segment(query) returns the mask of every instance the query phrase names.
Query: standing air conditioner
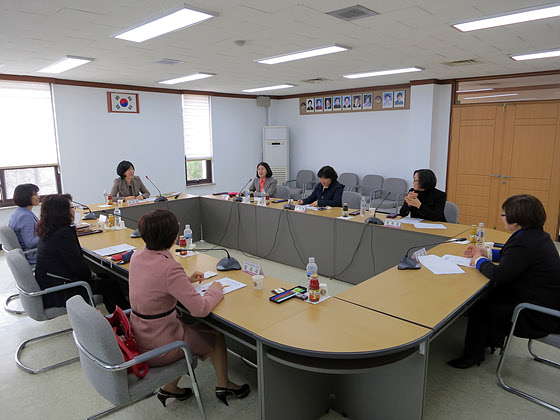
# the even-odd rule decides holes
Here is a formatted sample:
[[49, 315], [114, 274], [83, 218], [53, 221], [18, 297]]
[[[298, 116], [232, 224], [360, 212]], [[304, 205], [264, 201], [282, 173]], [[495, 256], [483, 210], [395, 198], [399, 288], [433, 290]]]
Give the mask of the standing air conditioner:
[[289, 179], [289, 136], [288, 127], [284, 126], [265, 126], [263, 129], [263, 160], [269, 164], [272, 170], [274, 176], [277, 180], [279, 185], [281, 185]]

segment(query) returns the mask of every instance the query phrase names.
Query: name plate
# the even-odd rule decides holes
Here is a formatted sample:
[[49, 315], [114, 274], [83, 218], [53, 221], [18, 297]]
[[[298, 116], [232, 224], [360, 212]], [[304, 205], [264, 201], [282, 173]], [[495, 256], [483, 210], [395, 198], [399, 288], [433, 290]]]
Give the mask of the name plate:
[[417, 251], [412, 254], [412, 258], [418, 262], [419, 262], [419, 257], [427, 255], [426, 249], [424, 248], [421, 249]]
[[229, 194], [222, 194], [221, 196], [221, 200], [227, 200], [225, 201], [229, 200]]
[[388, 227], [397, 228], [401, 228], [401, 222], [400, 220], [386, 219], [384, 225]]
[[305, 213], [307, 209], [307, 208], [301, 205], [296, 205], [294, 211], [298, 212], [302, 212]]
[[132, 200], [127, 200], [127, 205], [134, 205], [139, 203], [139, 200], [137, 199], [130, 199]]
[[242, 269], [242, 271], [250, 275], [255, 275], [264, 274], [262, 267], [256, 264], [250, 262], [244, 261]]

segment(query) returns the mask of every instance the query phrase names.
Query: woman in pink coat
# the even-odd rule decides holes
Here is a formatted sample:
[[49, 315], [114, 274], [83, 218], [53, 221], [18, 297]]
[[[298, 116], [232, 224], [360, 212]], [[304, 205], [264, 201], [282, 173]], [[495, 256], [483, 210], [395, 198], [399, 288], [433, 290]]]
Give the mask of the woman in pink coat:
[[[189, 278], [179, 262], [175, 261], [170, 249], [176, 240], [179, 226], [176, 216], [168, 210], [158, 209], [145, 214], [138, 222], [138, 228], [146, 244], [145, 248], [133, 254], [130, 265], [129, 280], [129, 294], [132, 313], [130, 318], [131, 326], [140, 349], [144, 352], [178, 340], [187, 341], [193, 355], [202, 360], [211, 359], [217, 378], [216, 396], [228, 406], [226, 396], [233, 395], [241, 399], [250, 393], [249, 384], [237, 385], [229, 380], [226, 344], [223, 334], [203, 324], [184, 325], [174, 311], [178, 301], [195, 317], [206, 317], [223, 297], [223, 286], [218, 281], [214, 281], [203, 296], [197, 293], [192, 283], [201, 282], [204, 278], [203, 273], [195, 271]], [[183, 389], [178, 387], [179, 378], [163, 386], [158, 392], [158, 398], [165, 407], [167, 398], [186, 399], [193, 394], [190, 388]], [[170, 364], [184, 357], [182, 350], [177, 349], [149, 361], [150, 366], [161, 366]]]

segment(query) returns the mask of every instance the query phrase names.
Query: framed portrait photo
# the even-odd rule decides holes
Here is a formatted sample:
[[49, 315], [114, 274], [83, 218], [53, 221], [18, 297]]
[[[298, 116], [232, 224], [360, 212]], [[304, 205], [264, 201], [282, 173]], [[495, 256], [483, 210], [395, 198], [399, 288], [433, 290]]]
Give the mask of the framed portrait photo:
[[333, 111], [340, 111], [342, 106], [342, 101], [341, 96], [334, 96], [333, 99]]
[[358, 94], [359, 95], [353, 95], [352, 100], [352, 109], [355, 110], [361, 110], [362, 108], [362, 95]]
[[309, 112], [314, 112], [314, 100], [312, 99], [307, 99], [306, 102], [306, 112], [311, 113]]
[[382, 107], [385, 109], [386, 108], [393, 108], [393, 92], [383, 92], [383, 103]]
[[323, 112], [323, 98], [315, 98], [315, 112]]
[[138, 94], [134, 93], [112, 92], [107, 92], [107, 98], [108, 112], [117, 113], [139, 113], [139, 107]]
[[342, 108], [344, 111], [348, 111], [352, 109], [351, 99], [352, 99], [350, 95], [344, 95], [343, 98]]
[[331, 112], [332, 110], [333, 103], [332, 102], [332, 97], [325, 97], [324, 96], [323, 101], [324, 112]]
[[405, 105], [405, 91], [395, 91], [394, 94], [394, 103], [393, 101], [394, 107], [404, 107]]
[[363, 109], [372, 109], [372, 95], [371, 93], [369, 94], [364, 94], [363, 97], [363, 103], [362, 105]]

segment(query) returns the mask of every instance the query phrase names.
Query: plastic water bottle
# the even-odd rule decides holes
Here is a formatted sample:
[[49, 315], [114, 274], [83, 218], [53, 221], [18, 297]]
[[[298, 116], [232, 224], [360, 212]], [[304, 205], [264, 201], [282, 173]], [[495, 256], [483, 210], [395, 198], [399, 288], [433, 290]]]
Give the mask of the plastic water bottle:
[[121, 211], [118, 206], [114, 209], [115, 227], [119, 227], [121, 219]]
[[361, 216], [366, 216], [367, 210], [367, 205], [365, 197], [362, 197], [361, 202], [360, 212]]
[[185, 227], [184, 232], [184, 236], [186, 240], [186, 247], [187, 249], [191, 249], [192, 247], [192, 231], [189, 224], [186, 224]]
[[104, 189], [103, 195], [104, 197], [103, 202], [104, 204], [108, 204], [108, 192], [105, 190]]
[[485, 230], [484, 223], [479, 223], [476, 236], [477, 238], [477, 246], [485, 247]]
[[307, 270], [308, 286], [309, 289], [309, 282], [312, 274], [313, 275], [318, 275], [318, 267], [316, 263], [315, 262], [315, 258], [313, 257], [309, 257], [309, 262], [307, 266]]

